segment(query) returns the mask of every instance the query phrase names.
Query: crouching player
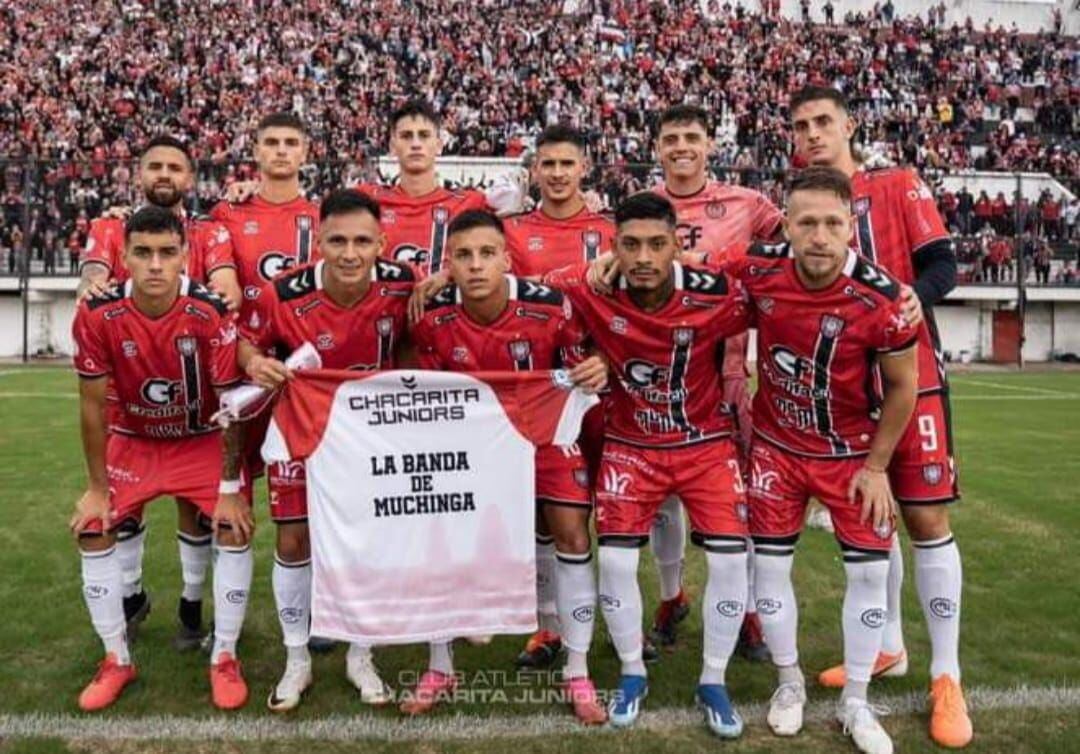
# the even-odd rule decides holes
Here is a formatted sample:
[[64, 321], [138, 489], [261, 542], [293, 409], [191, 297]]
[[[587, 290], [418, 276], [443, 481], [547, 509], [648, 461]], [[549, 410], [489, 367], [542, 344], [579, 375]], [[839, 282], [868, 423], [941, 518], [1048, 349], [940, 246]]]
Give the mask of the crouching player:
[[758, 330], [758, 390], [753, 403], [754, 438], [751, 452], [750, 527], [755, 549], [757, 607], [780, 679], [768, 713], [768, 723], [776, 735], [791, 736], [800, 731], [806, 691], [796, 648], [797, 610], [791, 577], [793, 556], [810, 496], [819, 499], [829, 510], [844, 558], [847, 586], [842, 611], [846, 680], [836, 716], [861, 752], [876, 754], [892, 753], [892, 744], [867, 701], [867, 688], [881, 644], [886, 611], [886, 585], [896, 508], [886, 468], [915, 406], [917, 375], [915, 343], [917, 332], [901, 314], [899, 283], [849, 248], [852, 232], [850, 179], [836, 169], [814, 167], [801, 172], [791, 183], [785, 226], [790, 245], [752, 246], [745, 258], [729, 269], [744, 282], [753, 306]]
[[[421, 367], [462, 372], [548, 370], [565, 365], [564, 357], [577, 362], [569, 374], [573, 382], [593, 393], [606, 385], [607, 364], [597, 355], [582, 359], [578, 352], [586, 334], [561, 291], [507, 274], [509, 259], [502, 221], [486, 210], [469, 210], [456, 217], [450, 224], [447, 244], [449, 269], [453, 283], [437, 293], [412, 331]], [[557, 608], [567, 655], [564, 671], [565, 689], [577, 717], [585, 724], [602, 724], [607, 718], [589, 678], [586, 657], [592, 637], [596, 595], [588, 528], [591, 500], [587, 465], [577, 445], [566, 448], [550, 446], [539, 449], [536, 456], [536, 499], [556, 545], [555, 587]], [[431, 645], [431, 662], [412, 698], [401, 709], [413, 714], [429, 711], [439, 694], [451, 691], [454, 681], [449, 643]]]
[[[123, 262], [131, 277], [121, 289], [80, 303], [72, 331], [76, 343], [75, 367], [80, 377], [80, 419], [89, 486], [76, 505], [70, 528], [77, 537], [82, 558], [83, 592], [94, 628], [105, 646], [106, 658], [79, 697], [79, 707], [88, 711], [109, 707], [137, 674], [126, 641], [120, 561], [115, 547], [117, 528], [141, 523], [143, 507], [150, 501], [165, 494], [190, 502], [210, 521], [215, 535], [216, 560], [213, 574], [215, 640], [209, 669], [213, 703], [224, 710], [243, 706], [249, 694], [235, 654], [252, 580], [253, 556], [249, 545], [253, 524], [249, 509], [239, 495], [239, 468], [225, 468], [231, 455], [223, 445], [222, 433], [209, 420], [217, 405], [215, 392], [240, 380], [236, 360], [236, 325], [228, 317], [224, 302], [182, 274], [187, 261], [184, 225], [169, 209], [152, 206], [137, 211], [126, 223]], [[225, 445], [236, 444], [238, 436], [235, 430], [225, 434]], [[107, 407], [109, 391], [115, 403]]]

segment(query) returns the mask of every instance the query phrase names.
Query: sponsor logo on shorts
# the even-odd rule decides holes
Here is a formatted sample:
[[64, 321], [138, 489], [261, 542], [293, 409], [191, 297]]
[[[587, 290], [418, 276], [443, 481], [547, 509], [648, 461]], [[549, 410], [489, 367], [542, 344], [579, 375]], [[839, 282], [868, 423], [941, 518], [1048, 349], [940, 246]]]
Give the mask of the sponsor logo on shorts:
[[864, 611], [860, 617], [860, 621], [869, 628], [874, 629], [880, 628], [885, 624], [886, 614], [884, 610], [877, 608], [873, 608]]
[[755, 603], [757, 611], [763, 615], [773, 615], [779, 612], [782, 607], [782, 602], [778, 600], [766, 598], [758, 598]]
[[247, 599], [247, 590], [235, 589], [237, 590], [231, 590], [226, 593], [226, 599], [229, 603], [239, 605], [244, 604]]
[[586, 623], [594, 619], [594, 608], [591, 606], [581, 606], [572, 611], [572, 616], [577, 622]]
[[928, 464], [923, 466], [922, 473], [925, 482], [931, 485], [936, 485], [943, 479], [943, 470], [941, 464], [935, 464]]
[[589, 478], [587, 469], [574, 469], [572, 473], [575, 483], [580, 487], [584, 489], [589, 489]]
[[292, 624], [299, 622], [304, 616], [304, 609], [288, 607], [280, 610], [278, 613], [283, 623]]
[[930, 600], [929, 607], [932, 614], [941, 619], [950, 619], [956, 616], [958, 610], [958, 606], [956, 602], [947, 598], [938, 597]]
[[727, 618], [734, 618], [742, 614], [744, 610], [744, 604], [736, 600], [724, 600], [717, 603], [716, 608], [717, 612]]
[[623, 495], [627, 494], [632, 478], [629, 473], [620, 472], [610, 467], [604, 470], [603, 481], [604, 491], [612, 495]]
[[599, 594], [599, 600], [602, 610], [606, 612], [611, 612], [621, 607], [621, 601], [611, 595]]

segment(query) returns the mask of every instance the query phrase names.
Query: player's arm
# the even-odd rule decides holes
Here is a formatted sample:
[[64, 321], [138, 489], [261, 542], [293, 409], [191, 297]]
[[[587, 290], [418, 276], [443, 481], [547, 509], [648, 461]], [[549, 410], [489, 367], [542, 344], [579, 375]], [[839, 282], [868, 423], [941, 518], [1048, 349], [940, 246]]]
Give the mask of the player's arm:
[[69, 524], [72, 531], [76, 536], [82, 532], [88, 523], [100, 518], [106, 531], [109, 527], [108, 482], [106, 464], [107, 423], [106, 418], [106, 395], [108, 380], [105, 374], [91, 377], [80, 377], [79, 384], [80, 414], [80, 427], [84, 457], [87, 469], [87, 488], [77, 503]]
[[915, 252], [912, 259], [916, 275], [913, 288], [924, 308], [931, 307], [942, 301], [945, 297], [956, 285], [957, 265], [954, 245], [951, 239], [939, 239], [926, 244]]
[[235, 267], [229, 266], [220, 266], [209, 273], [207, 283], [208, 287], [223, 300], [230, 311], [234, 312], [239, 310], [242, 296], [237, 274]]
[[906, 295], [902, 310], [910, 324], [916, 307], [921, 320], [922, 309], [932, 306], [941, 301], [956, 284], [956, 264], [955, 251], [948, 231], [937, 208], [937, 204], [930, 190], [914, 170], [903, 172], [903, 180], [900, 186], [903, 198], [896, 200], [904, 203], [902, 215], [916, 278], [910, 290], [905, 290]]
[[76, 301], [81, 302], [84, 298], [101, 296], [108, 292], [115, 284], [110, 275], [110, 270], [107, 265], [99, 261], [87, 260], [82, 263], [79, 282], [76, 289]]
[[292, 378], [294, 374], [283, 362], [265, 354], [259, 346], [248, 340], [246, 336], [239, 340], [237, 350], [237, 361], [240, 368], [252, 382], [267, 389], [276, 390], [287, 380]]
[[917, 374], [916, 347], [913, 343], [902, 350], [882, 353], [878, 357], [884, 393], [880, 420], [863, 467], [854, 476], [849, 487], [849, 498], [854, 501], [857, 495], [862, 497], [861, 521], [871, 521], [875, 528], [886, 525], [895, 513], [896, 505], [889, 483], [887, 470], [894, 451], [914, 411], [917, 393]]
[[224, 529], [231, 533], [229, 544], [240, 546], [245, 545], [250, 541], [254, 531], [254, 523], [251, 509], [244, 500], [241, 494], [241, 467], [243, 452], [244, 424], [232, 421], [223, 431], [223, 449], [219, 496], [212, 518], [212, 527], [215, 534], [221, 539]]
[[426, 305], [440, 290], [450, 283], [451, 279], [449, 271], [445, 268], [423, 279], [418, 279], [414, 286], [408, 305], [408, 320], [411, 325], [418, 323], [423, 317]]

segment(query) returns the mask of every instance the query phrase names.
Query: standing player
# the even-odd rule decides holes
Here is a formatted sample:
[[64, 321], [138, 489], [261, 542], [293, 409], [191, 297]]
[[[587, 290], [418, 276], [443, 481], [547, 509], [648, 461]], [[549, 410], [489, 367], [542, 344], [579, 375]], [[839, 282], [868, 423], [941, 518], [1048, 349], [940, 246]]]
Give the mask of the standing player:
[[[139, 180], [146, 206], [164, 207], [182, 219], [188, 248], [185, 273], [192, 280], [206, 285], [223, 299], [232, 311], [239, 307], [240, 293], [230, 234], [223, 225], [206, 217], [187, 215], [183, 203], [194, 182], [194, 170], [187, 146], [170, 136], [157, 136], [150, 141], [140, 157]], [[178, 650], [186, 650], [198, 647], [203, 638], [201, 617], [202, 593], [211, 554], [211, 533], [200, 519], [195, 506], [178, 499], [178, 541], [184, 586], [178, 609], [179, 623], [174, 643]], [[91, 222], [87, 243], [82, 255], [78, 295], [103, 294], [115, 282], [123, 283], [130, 275], [122, 263], [125, 235], [124, 220], [119, 217], [102, 217]], [[141, 584], [142, 565], [145, 537], [145, 524], [137, 528], [123, 527], [116, 532], [118, 557], [124, 580], [124, 610], [131, 634], [149, 612], [150, 604]]]
[[[843, 95], [834, 89], [809, 87], [792, 96], [791, 109], [796, 153], [810, 164], [836, 168], [851, 178], [858, 251], [914, 291], [909, 307], [922, 310], [925, 321], [918, 331], [919, 397], [915, 412], [889, 466], [891, 484], [914, 548], [917, 589], [932, 643], [930, 736], [942, 746], [961, 747], [971, 741], [972, 728], [961, 689], [958, 653], [962, 575], [960, 555], [950, 528], [947, 505], [959, 498], [952, 443], [948, 389], [932, 307], [955, 285], [956, 262], [950, 237], [937, 211], [932, 193], [913, 170], [904, 168], [866, 169], [857, 162], [850, 143], [856, 127]], [[882, 651], [875, 666], [875, 674], [902, 675], [907, 669], [900, 619], [900, 591], [903, 570], [899, 545], [895, 545], [890, 560], [888, 617]], [[824, 686], [842, 686], [845, 680], [842, 667], [825, 670], [818, 678]]]
[[[586, 337], [562, 293], [545, 285], [506, 274], [509, 267], [503, 223], [488, 211], [470, 210], [455, 217], [448, 230], [448, 268], [455, 282], [438, 293], [412, 331], [422, 368], [464, 372], [548, 370], [564, 364], [564, 351], [577, 350]], [[577, 444], [568, 448], [549, 446], [536, 451], [536, 511], [551, 533], [556, 560], [554, 594], [568, 655], [563, 673], [568, 694], [578, 719], [587, 724], [601, 724], [607, 719], [588, 674], [586, 657], [591, 640], [596, 599], [588, 526], [591, 504], [588, 468]], [[431, 668], [421, 679], [414, 701], [407, 702], [407, 711], [415, 714], [432, 708], [439, 693], [453, 690], [450, 644], [432, 645]], [[576, 364], [569, 377], [593, 393], [605, 385], [607, 366], [596, 356]]]
[[[836, 716], [862, 752], [892, 754], [892, 744], [867, 701], [867, 689], [883, 633], [889, 553], [894, 534], [894, 504], [886, 468], [915, 406], [917, 380], [915, 343], [918, 331], [902, 315], [899, 283], [849, 247], [852, 231], [850, 181], [836, 169], [811, 167], [796, 176], [790, 187], [785, 228], [791, 245], [755, 246], [728, 270], [742, 279], [754, 308], [758, 337], [758, 388], [753, 405], [754, 439], [751, 453], [750, 528], [755, 543], [756, 597], [779, 680], [767, 718], [775, 734], [789, 737], [801, 730], [806, 693], [797, 653], [797, 605], [791, 578], [792, 560], [811, 495], [828, 508], [843, 555], [847, 583], [842, 612], [846, 682]], [[875, 363], [879, 371], [882, 395], [867, 391], [875, 382]]]
[[[81, 302], [73, 326], [80, 391], [82, 437], [89, 484], [70, 521], [82, 554], [83, 593], [95, 628], [107, 651], [95, 677], [79, 696], [79, 706], [88, 712], [110, 706], [136, 675], [126, 640], [121, 592], [121, 569], [114, 534], [126, 521], [139, 525], [145, 504], [164, 493], [190, 502], [212, 521], [215, 537], [214, 594], [216, 629], [210, 672], [213, 703], [222, 710], [243, 706], [248, 692], [236, 656], [236, 643], [241, 630], [252, 577], [253, 558], [249, 543], [253, 526], [250, 511], [238, 494], [241, 479], [228, 451], [223, 462], [222, 436], [209, 420], [217, 403], [215, 392], [238, 381], [235, 326], [219, 298], [181, 274], [188, 262], [183, 222], [173, 213], [161, 207], [143, 207], [126, 222], [123, 263], [130, 276], [122, 289]], [[226, 433], [226, 450], [237, 443], [237, 432]]]
[[[379, 259], [386, 240], [379, 227], [380, 207], [367, 195], [347, 189], [329, 194], [321, 204], [319, 246], [322, 259], [287, 271], [263, 286], [251, 304], [251, 315], [242, 323], [238, 362], [255, 383], [276, 389], [291, 375], [283, 363], [267, 352], [284, 357], [308, 341], [318, 350], [324, 368], [370, 370], [395, 368], [395, 350], [401, 340], [415, 275], [407, 265]], [[308, 526], [305, 472], [303, 463], [272, 464], [269, 475], [271, 516], [276, 525], [276, 550], [272, 581], [274, 596], [287, 654], [285, 671], [268, 698], [268, 708], [279, 713], [295, 708], [312, 680], [312, 664], [308, 649], [312, 574]], [[360, 692], [364, 703], [383, 704], [390, 700], [390, 693], [377, 674], [369, 647], [351, 645], [347, 657], [347, 676]]]
[[745, 497], [738, 455], [731, 437], [735, 422], [722, 397], [719, 362], [726, 338], [745, 329], [748, 317], [743, 294], [724, 274], [682, 265], [674, 260], [680, 251], [674, 209], [669, 200], [648, 192], [627, 198], [616, 210], [615, 254], [620, 274], [613, 298], [593, 293], [586, 281], [587, 266], [549, 276], [553, 284], [562, 287], [587, 325], [588, 331], [617, 374], [605, 427], [605, 441], [596, 494], [600, 571], [600, 603], [623, 667], [619, 685], [608, 714], [614, 726], [633, 725], [648, 688], [642, 654], [642, 604], [637, 578], [639, 548], [647, 542], [655, 514], [668, 495], [679, 495], [687, 509], [693, 529], [692, 541], [705, 548], [708, 573], [703, 603], [704, 661], [697, 693], [710, 729], [723, 738], [740, 736], [743, 725], [728, 696], [725, 684], [726, 667], [738, 637], [747, 597]]
[[[714, 150], [707, 113], [694, 105], [675, 105], [661, 113], [657, 149], [664, 180], [655, 192], [671, 200], [679, 220], [677, 230], [684, 252], [710, 254], [710, 263], [723, 261], [717, 257], [729, 245], [779, 239], [782, 214], [765, 196], [755, 190], [708, 179], [708, 160]], [[653, 529], [651, 541], [660, 576], [661, 603], [655, 614], [651, 638], [657, 645], [673, 645], [676, 639], [676, 626], [690, 611], [681, 583], [682, 567], [686, 542], [685, 524], [679, 498], [673, 497], [664, 502]], [[725, 343], [723, 369], [723, 400], [735, 409], [738, 422], [735, 437], [745, 469], [751, 435], [750, 402], [746, 361], [749, 335], [743, 331]], [[749, 660], [768, 660], [768, 653], [754, 607], [752, 557], [749, 574], [750, 592], [744, 624], [740, 633], [739, 649]]]

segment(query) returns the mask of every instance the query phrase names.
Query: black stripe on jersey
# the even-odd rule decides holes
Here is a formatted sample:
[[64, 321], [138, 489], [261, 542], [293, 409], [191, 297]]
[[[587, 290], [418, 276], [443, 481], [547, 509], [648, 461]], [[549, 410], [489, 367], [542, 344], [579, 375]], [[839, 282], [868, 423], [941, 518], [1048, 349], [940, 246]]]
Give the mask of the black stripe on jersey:
[[673, 333], [674, 348], [672, 354], [669, 389], [672, 396], [669, 412], [672, 421], [683, 431], [687, 433], [687, 440], [693, 440], [700, 438], [701, 431], [689, 423], [685, 411], [686, 396], [685, 377], [691, 355], [691, 349], [693, 341], [693, 328], [674, 328]]
[[181, 361], [181, 372], [184, 391], [184, 402], [186, 407], [187, 423], [189, 431], [198, 432], [206, 429], [200, 423], [200, 380], [198, 347], [196, 339], [191, 336], [183, 336], [176, 339], [176, 345]]
[[430, 274], [436, 274], [441, 268], [443, 249], [446, 239], [446, 233], [449, 222], [449, 212], [445, 208], [437, 207], [432, 211], [432, 231], [430, 249]]
[[190, 297], [212, 305], [219, 315], [224, 316], [228, 314], [228, 308], [225, 302], [222, 298], [202, 284], [192, 281], [186, 294]]
[[394, 339], [394, 322], [392, 317], [382, 317], [375, 321], [374, 326], [378, 340], [377, 369], [386, 369], [390, 368], [393, 355]]
[[863, 211], [856, 211], [857, 223], [857, 235], [860, 253], [866, 258], [872, 261], [876, 261], [876, 251], [874, 245], [874, 240], [872, 224], [869, 206], [867, 205]]
[[312, 225], [313, 227], [312, 217], [307, 215], [300, 215], [296, 217], [297, 238], [296, 247], [297, 251], [296, 258], [296, 263], [299, 265], [305, 264], [310, 260], [312, 252], [313, 238]]
[[942, 389], [948, 390], [948, 380], [942, 353], [940, 336], [935, 317], [932, 308], [926, 307], [924, 310], [924, 316], [929, 332], [932, 350], [940, 384]]
[[600, 232], [589, 230], [583, 233], [583, 251], [585, 261], [594, 261], [598, 255], [600, 244]]
[[850, 446], [834, 433], [831, 412], [829, 393], [831, 378], [831, 364], [835, 353], [837, 341], [844, 325], [843, 321], [831, 315], [823, 315], [814, 354], [813, 396], [815, 422], [818, 433], [829, 439], [834, 453], [839, 454], [850, 453]]

